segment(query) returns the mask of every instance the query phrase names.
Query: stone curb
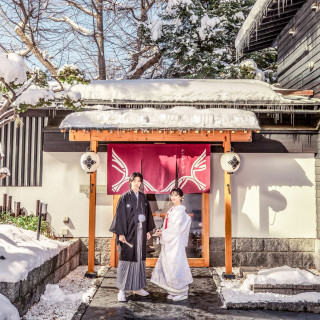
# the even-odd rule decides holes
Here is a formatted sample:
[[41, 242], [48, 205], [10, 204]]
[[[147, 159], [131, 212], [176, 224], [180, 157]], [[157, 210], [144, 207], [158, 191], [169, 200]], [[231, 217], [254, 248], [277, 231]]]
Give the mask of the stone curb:
[[217, 273], [216, 272], [214, 268], [209, 268], [209, 271], [212, 277], [214, 282], [217, 289], [217, 291], [220, 287], [221, 279]]
[[107, 267], [101, 275], [96, 278], [95, 283], [95, 289], [93, 295], [89, 301], [88, 303], [82, 302], [75, 313], [71, 320], [81, 320], [81, 319], [89, 306], [91, 302], [101, 285], [103, 281], [103, 280], [109, 271], [111, 267]]
[[306, 302], [301, 301], [299, 302], [260, 302], [238, 303], [227, 303], [226, 305], [227, 309], [235, 309], [252, 310], [256, 310], [258, 309], [263, 310], [282, 311], [299, 312], [320, 313], [320, 307], [318, 303]]

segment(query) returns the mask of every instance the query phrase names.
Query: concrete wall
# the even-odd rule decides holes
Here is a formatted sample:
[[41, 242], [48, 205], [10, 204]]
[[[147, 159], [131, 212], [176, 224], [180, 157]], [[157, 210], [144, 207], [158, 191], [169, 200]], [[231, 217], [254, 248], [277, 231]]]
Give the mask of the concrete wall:
[[[299, 238], [250, 238], [232, 238], [232, 255], [233, 265], [239, 267], [243, 266], [272, 267], [287, 265], [292, 267], [307, 268], [312, 268], [316, 266], [315, 254], [316, 239]], [[210, 266], [225, 266], [225, 239], [223, 238], [215, 237], [210, 239]]]
[[[241, 168], [232, 176], [233, 208], [233, 237], [262, 238], [316, 238], [315, 185], [315, 163], [314, 154], [246, 154], [240, 154], [241, 160]], [[79, 162], [81, 153], [49, 153], [45, 152], [43, 168], [43, 187], [1, 187], [0, 194], [6, 193], [13, 196], [13, 201], [21, 201], [23, 206], [30, 212], [35, 212], [35, 199], [45, 200], [48, 204], [49, 219], [57, 234], [60, 234], [62, 228], [68, 228], [68, 237], [88, 237], [88, 209], [89, 201], [87, 195], [79, 192], [79, 185], [84, 184], [89, 184], [89, 175], [82, 171]], [[212, 154], [212, 188], [210, 196], [211, 207], [210, 212], [210, 237], [224, 237], [223, 173], [219, 162], [221, 154]], [[112, 196], [97, 194], [97, 214], [96, 237], [110, 237], [113, 235], [108, 231], [112, 217]], [[97, 184], [106, 185], [107, 177], [107, 153], [100, 153], [101, 164], [97, 174]], [[67, 216], [71, 219], [69, 223], [64, 223], [63, 218]]]
[[[316, 238], [315, 187], [315, 162], [313, 154], [240, 154], [241, 160], [240, 168], [232, 177], [232, 233], [234, 237], [265, 238]], [[224, 229], [223, 174], [219, 163], [221, 155], [213, 153], [212, 170], [212, 189], [209, 201], [214, 204], [210, 209], [210, 237], [224, 237]]]

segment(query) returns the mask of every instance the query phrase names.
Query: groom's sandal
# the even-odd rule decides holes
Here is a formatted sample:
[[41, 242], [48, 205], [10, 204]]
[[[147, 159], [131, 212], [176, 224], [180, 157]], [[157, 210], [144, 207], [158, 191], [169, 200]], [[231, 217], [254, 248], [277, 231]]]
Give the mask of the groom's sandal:
[[147, 296], [150, 294], [148, 292], [143, 289], [141, 289], [137, 291], [133, 291], [134, 293], [135, 294], [141, 296]]
[[126, 298], [125, 291], [121, 290], [120, 290], [118, 294], [118, 301], [121, 302], [126, 302]]

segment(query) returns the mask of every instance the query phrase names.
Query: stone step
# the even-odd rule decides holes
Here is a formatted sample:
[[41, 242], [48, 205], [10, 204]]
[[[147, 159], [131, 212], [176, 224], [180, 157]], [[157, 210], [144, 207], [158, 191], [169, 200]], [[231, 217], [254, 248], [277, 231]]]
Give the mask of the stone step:
[[258, 274], [259, 270], [260, 269], [256, 267], [246, 266], [242, 266], [244, 267], [240, 267], [239, 274], [240, 272], [240, 277], [245, 278], [248, 276], [246, 275], [253, 274]]

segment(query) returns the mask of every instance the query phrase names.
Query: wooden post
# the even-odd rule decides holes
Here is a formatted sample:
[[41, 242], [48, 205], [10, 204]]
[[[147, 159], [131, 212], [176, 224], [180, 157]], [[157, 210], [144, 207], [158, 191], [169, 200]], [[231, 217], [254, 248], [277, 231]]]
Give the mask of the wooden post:
[[36, 200], [36, 215], [38, 218], [39, 214], [40, 200]]
[[[232, 201], [231, 194], [231, 174], [228, 174], [225, 170], [224, 175], [224, 189], [225, 211], [225, 267], [226, 269], [223, 275], [226, 278], [236, 278], [232, 272], [232, 204], [231, 199]], [[224, 153], [225, 153], [231, 150], [231, 142], [230, 135], [226, 135], [226, 139], [223, 144], [224, 148]]]
[[15, 218], [16, 217], [20, 215], [20, 207], [21, 203], [20, 202], [16, 202], [15, 200], [14, 205]]
[[2, 205], [3, 209], [3, 212], [6, 213], [7, 213], [7, 194], [3, 194], [3, 207]]
[[8, 196], [7, 213], [8, 212], [10, 212], [10, 216], [14, 216], [12, 210], [12, 196]]
[[[90, 177], [89, 200], [89, 228], [88, 251], [88, 270], [85, 275], [86, 277], [90, 277], [94, 278], [98, 275], [94, 272], [95, 258], [95, 231], [96, 209], [96, 178], [97, 172], [95, 171], [92, 173], [90, 173]], [[90, 146], [92, 151], [97, 152], [98, 145], [98, 141], [95, 140], [90, 142]]]
[[[116, 236], [117, 235], [113, 234], [113, 238], [111, 240], [111, 248], [110, 263], [110, 267], [117, 267], [118, 261], [118, 254], [116, 240]], [[121, 195], [113, 195], [113, 216], [115, 215], [116, 209], [120, 196]]]

